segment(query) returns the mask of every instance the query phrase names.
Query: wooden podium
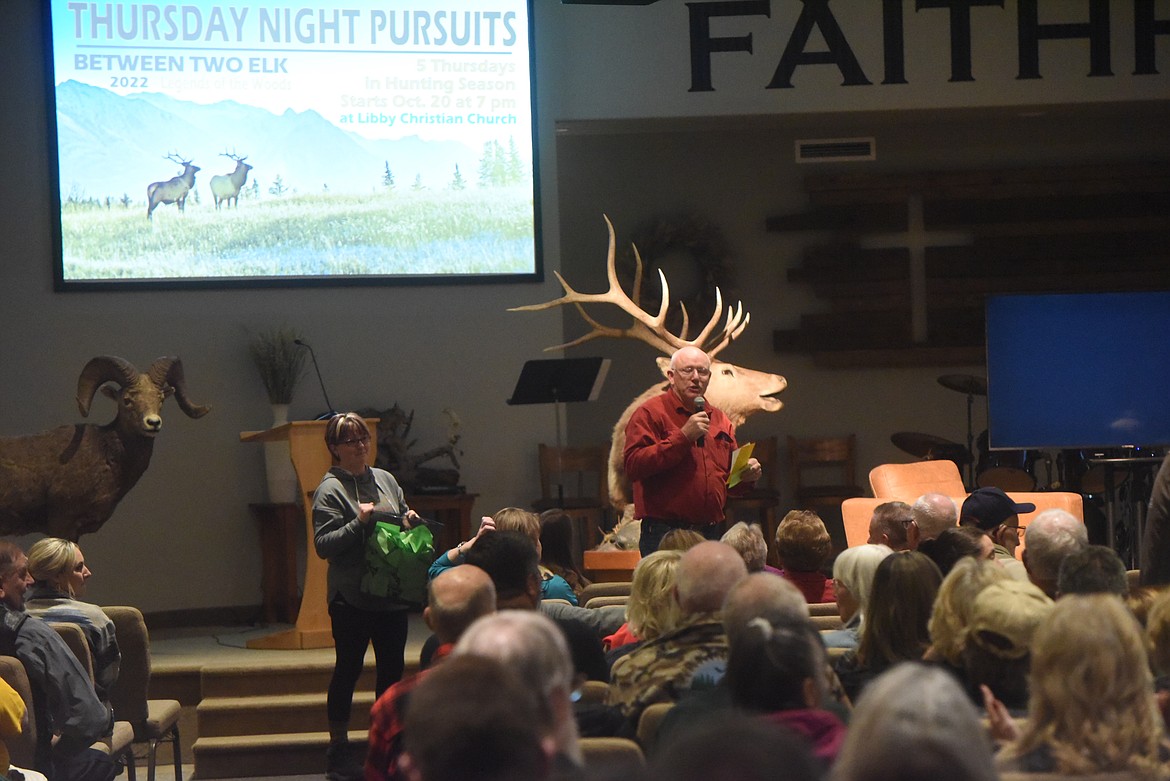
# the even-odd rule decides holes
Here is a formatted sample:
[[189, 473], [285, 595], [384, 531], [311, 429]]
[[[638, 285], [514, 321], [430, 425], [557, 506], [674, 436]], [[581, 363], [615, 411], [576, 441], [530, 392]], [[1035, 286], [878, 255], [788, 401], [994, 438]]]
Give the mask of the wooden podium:
[[[248, 641], [247, 647], [257, 649], [305, 649], [331, 647], [333, 642], [327, 603], [327, 562], [316, 555], [312, 516], [312, 495], [323, 477], [332, 465], [332, 460], [324, 440], [326, 421], [294, 421], [268, 430], [255, 432], [242, 432], [239, 439], [243, 442], [265, 442], [288, 441], [291, 458], [296, 474], [304, 511], [307, 539], [306, 568], [302, 600], [294, 628]], [[371, 439], [367, 463], [373, 464], [376, 453], [376, 440]], [[376, 431], [378, 419], [365, 419], [371, 431]]]

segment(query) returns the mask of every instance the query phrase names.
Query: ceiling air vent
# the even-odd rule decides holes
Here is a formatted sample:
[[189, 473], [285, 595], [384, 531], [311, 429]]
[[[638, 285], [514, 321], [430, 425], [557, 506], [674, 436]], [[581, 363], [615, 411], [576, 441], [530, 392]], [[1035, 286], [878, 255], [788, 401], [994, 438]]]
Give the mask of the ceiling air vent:
[[795, 163], [809, 163], [876, 160], [875, 138], [835, 139], [799, 140], [795, 141]]

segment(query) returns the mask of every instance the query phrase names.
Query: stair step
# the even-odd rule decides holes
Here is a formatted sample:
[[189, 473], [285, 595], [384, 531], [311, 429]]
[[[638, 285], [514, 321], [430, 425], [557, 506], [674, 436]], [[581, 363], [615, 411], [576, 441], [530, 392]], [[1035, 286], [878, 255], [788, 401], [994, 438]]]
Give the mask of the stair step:
[[[207, 697], [196, 707], [199, 737], [249, 736], [270, 733], [313, 733], [327, 724], [326, 706], [327, 694], [323, 691], [315, 693], [233, 697]], [[360, 689], [354, 693], [351, 725], [355, 730], [368, 729], [368, 716], [375, 699], [373, 691]]]
[[[287, 694], [323, 692], [327, 690], [334, 666], [332, 662], [277, 666], [266, 669], [263, 675], [257, 675], [255, 667], [239, 666], [210, 666], [203, 669], [201, 676], [202, 698], [216, 697], [274, 696]], [[357, 687], [372, 690], [375, 684], [375, 669], [372, 662], [368, 662], [365, 666]]]
[[[328, 732], [310, 732], [227, 737], [199, 737], [194, 744], [194, 778], [204, 779], [316, 774], [325, 772], [325, 753], [329, 740]], [[367, 738], [365, 731], [350, 731], [349, 736], [357, 751]]]

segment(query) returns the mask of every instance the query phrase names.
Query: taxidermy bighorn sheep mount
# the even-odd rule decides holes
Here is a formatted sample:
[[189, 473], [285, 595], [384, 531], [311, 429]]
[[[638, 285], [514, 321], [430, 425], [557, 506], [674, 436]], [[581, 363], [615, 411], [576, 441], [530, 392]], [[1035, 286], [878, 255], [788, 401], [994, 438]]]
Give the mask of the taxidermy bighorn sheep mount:
[[[632, 297], [625, 293], [618, 279], [615, 263], [615, 233], [611, 222], [605, 217], [609, 235], [607, 266], [609, 291], [597, 295], [575, 292], [559, 273], [554, 272], [566, 295], [552, 301], [515, 308], [509, 311], [535, 311], [572, 303], [593, 330], [570, 342], [546, 350], [568, 348], [599, 337], [631, 338], [645, 342], [668, 356], [684, 346], [694, 346], [704, 350], [712, 359], [711, 380], [705, 397], [710, 404], [723, 411], [737, 427], [749, 416], [758, 411], [776, 412], [784, 405], [774, 396], [787, 388], [787, 380], [781, 376], [752, 370], [715, 360], [715, 356], [741, 334], [751, 319], [740, 303], [728, 309], [723, 329], [715, 331], [722, 314], [721, 292], [716, 288], [714, 311], [702, 331], [693, 339], [687, 339], [689, 323], [685, 306], [680, 302], [682, 324], [679, 335], [672, 334], [664, 325], [670, 304], [667, 278], [660, 268], [661, 302], [658, 314], [652, 315], [641, 308], [642, 260], [635, 245], [633, 249], [636, 264]], [[613, 429], [608, 469], [610, 503], [621, 513], [630, 502], [631, 492], [624, 471], [625, 428], [633, 412], [646, 400], [662, 392], [667, 387], [659, 383], [638, 396], [623, 412]], [[625, 329], [603, 326], [588, 315], [582, 304], [608, 302], [633, 317], [634, 323]], [[669, 358], [658, 357], [657, 365], [664, 378], [669, 367]]]
[[175, 357], [160, 357], [142, 374], [132, 364], [118, 357], [100, 356], [89, 360], [79, 377], [76, 400], [82, 416], [87, 416], [94, 396], [99, 388], [117, 403], [117, 417], [108, 425], [81, 424], [69, 425], [28, 436], [0, 438], [0, 534], [23, 534], [37, 532], [76, 541], [83, 534], [95, 532], [110, 518], [118, 503], [148, 469], [155, 438], [164, 423], [159, 413], [166, 398], [173, 394], [182, 411], [192, 419], [205, 415], [211, 407], [196, 405], [188, 399], [181, 361]]

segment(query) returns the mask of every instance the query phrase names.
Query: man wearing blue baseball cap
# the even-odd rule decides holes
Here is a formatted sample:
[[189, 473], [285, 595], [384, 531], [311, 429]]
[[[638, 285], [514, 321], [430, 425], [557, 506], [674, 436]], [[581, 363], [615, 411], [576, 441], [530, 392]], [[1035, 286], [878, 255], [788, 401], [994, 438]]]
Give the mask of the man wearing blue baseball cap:
[[1019, 543], [1022, 530], [1019, 524], [1019, 513], [1033, 512], [1036, 508], [1033, 503], [1017, 503], [1002, 490], [996, 487], [978, 488], [968, 496], [961, 506], [959, 525], [975, 527], [988, 534], [995, 546], [995, 559], [1008, 569], [1014, 577], [1027, 581], [1027, 573], [1022, 564], [1014, 555]]

